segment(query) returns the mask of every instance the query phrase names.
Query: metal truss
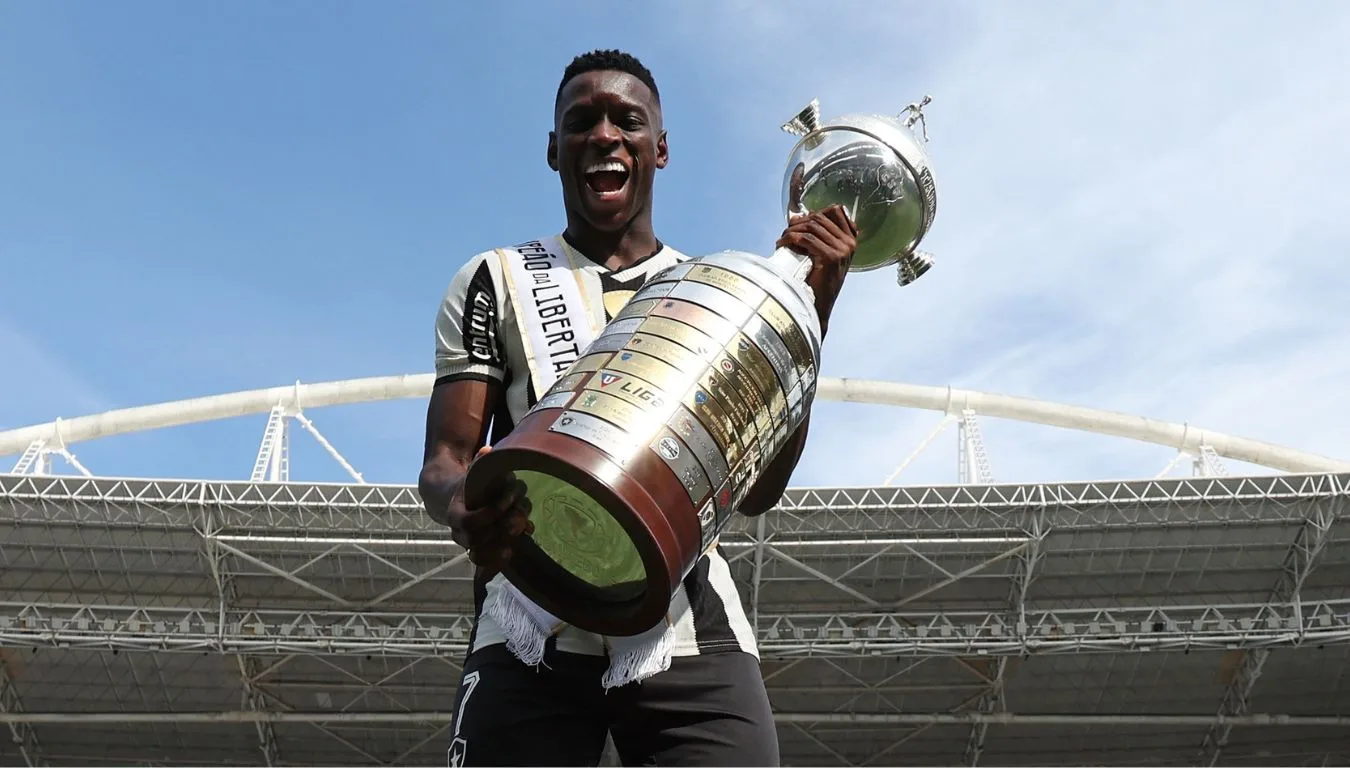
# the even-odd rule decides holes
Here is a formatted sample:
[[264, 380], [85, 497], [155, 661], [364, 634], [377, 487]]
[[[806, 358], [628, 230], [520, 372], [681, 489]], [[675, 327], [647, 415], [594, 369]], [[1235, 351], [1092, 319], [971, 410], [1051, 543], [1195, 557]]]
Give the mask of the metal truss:
[[[1280, 590], [1269, 602], [1187, 606], [1029, 606], [1028, 590], [1052, 532], [1132, 530], [1299, 522], [1322, 536], [1309, 539], [1317, 549], [1345, 503], [1347, 475], [1286, 475], [1273, 477], [1180, 479], [1157, 481], [917, 488], [792, 489], [774, 514], [740, 522], [723, 540], [733, 562], [752, 557], [750, 608], [763, 652], [770, 657], [845, 656], [864, 654], [1013, 655], [1164, 649], [1276, 647], [1315, 638], [1320, 643], [1344, 643], [1348, 620], [1340, 602], [1303, 603], [1296, 590]], [[244, 655], [263, 652], [417, 654], [462, 652], [472, 625], [468, 614], [407, 611], [395, 598], [429, 579], [446, 577], [465, 557], [425, 515], [413, 489], [403, 486], [94, 479], [0, 475], [0, 518], [21, 525], [92, 526], [97, 530], [189, 530], [198, 535], [217, 606], [157, 607], [154, 600], [139, 598], [130, 606], [46, 603], [29, 598], [0, 604], [0, 642], [94, 648], [209, 650]], [[925, 598], [957, 582], [981, 575], [1003, 560], [1014, 561], [1004, 610], [953, 611]], [[770, 563], [835, 587], [841, 599], [827, 612], [761, 601]], [[845, 581], [891, 551], [904, 560], [926, 563], [937, 575], [884, 600]], [[302, 571], [344, 552], [381, 565], [389, 576], [359, 598]], [[287, 581], [310, 597], [303, 610], [275, 604], [243, 610], [234, 591], [235, 580], [246, 572]], [[981, 545], [985, 553], [949, 569], [914, 548], [915, 545]], [[853, 565], [825, 573], [826, 561], [803, 559], [823, 546], [844, 547]], [[1002, 708], [1003, 662], [988, 679], [989, 690], [975, 705], [990, 713]], [[305, 555], [287, 564], [250, 545], [290, 546]], [[1301, 583], [1314, 550], [1296, 548], [1290, 577]], [[407, 546], [421, 553], [401, 561], [380, 551]], [[263, 755], [272, 754], [275, 739], [260, 733]], [[971, 761], [977, 757], [983, 733], [972, 733]], [[245, 681], [245, 700], [259, 703]], [[244, 658], [243, 680], [252, 678]]]
[[977, 483], [984, 484], [994, 484], [994, 478], [976, 413], [970, 409], [963, 409], [958, 420], [959, 431], [958, 444], [958, 483], [963, 484]]
[[[1350, 517], [1350, 474], [1210, 476], [1121, 482], [789, 489], [773, 514], [737, 521], [721, 540], [745, 596], [765, 663], [799, 670], [771, 687], [782, 733], [802, 753], [849, 763], [949, 743], [947, 760], [974, 765], [1003, 754], [1002, 736], [989, 726], [1107, 725], [1197, 728], [1188, 755], [1207, 729], [1205, 760], [1216, 761], [1232, 727], [1344, 725], [1347, 717], [1290, 717], [1254, 712], [1248, 701], [1262, 662], [1271, 649], [1350, 646], [1350, 599], [1324, 586], [1302, 588], [1334, 525]], [[302, 723], [370, 763], [421, 759], [450, 722], [432, 698], [454, 688], [439, 665], [462, 657], [473, 629], [465, 554], [425, 515], [414, 487], [386, 485], [192, 481], [0, 475], [0, 645], [44, 650], [43, 658], [108, 658], [104, 651], [143, 651], [163, 658], [167, 686], [213, 690], [209, 711], [117, 713], [125, 704], [110, 696], [74, 716], [90, 723], [233, 723], [250, 729], [235, 754], [273, 765], [311, 759], [291, 731]], [[1181, 711], [1214, 715], [1111, 714], [1116, 710], [1044, 709], [1039, 697], [1067, 701], [1024, 667], [1073, 670], [1110, 655], [1202, 650], [1246, 652], [1244, 666], [1220, 709], [1189, 701]], [[8, 692], [0, 716], [17, 739], [59, 732], [58, 712], [24, 712]], [[942, 703], [916, 705], [893, 679], [919, 663]], [[230, 657], [231, 672], [172, 672], [202, 655]], [[336, 711], [312, 712], [317, 692], [359, 690]], [[416, 723], [418, 736], [385, 736], [361, 728]], [[405, 682], [388, 681], [419, 663], [433, 665], [440, 678], [421, 668]], [[828, 726], [873, 733], [830, 739]]]
[[[1045, 525], [1051, 528], [1156, 525], [1188, 526], [1242, 522], [1302, 521], [1307, 501], [1350, 496], [1350, 474], [1310, 474], [1255, 477], [1174, 478], [1136, 481], [919, 487], [789, 488], [773, 514], [765, 515], [770, 533], [843, 537], [865, 534], [1008, 532], [1028, 530], [1024, 515], [1045, 509]], [[414, 487], [393, 485], [266, 483], [91, 478], [0, 474], [0, 515], [19, 523], [187, 527], [183, 508], [217, 507], [222, 530], [383, 535], [403, 538], [423, 531], [443, 536], [443, 529], [426, 517]], [[731, 533], [744, 535], [755, 522], [739, 518]]]
[[[947, 656], [1048, 654], [1162, 650], [1269, 648], [1311, 643], [1326, 645], [1350, 644], [1350, 599], [1308, 603], [1027, 611], [1024, 622], [1018, 614], [882, 613], [761, 614], [761, 652], [768, 658], [914, 654]], [[472, 615], [365, 611], [246, 610], [225, 612], [223, 624], [217, 611], [193, 608], [0, 602], [0, 645], [44, 646], [64, 648], [240, 653], [305, 654], [462, 655], [472, 627]]]
[[[1043, 515], [1036, 515], [1032, 520], [1031, 536], [1025, 548], [1019, 553], [1018, 566], [1013, 578], [1009, 598], [1010, 609], [1015, 613], [1019, 627], [1031, 626], [1027, 620], [1027, 594], [1036, 574], [1036, 567], [1044, 556], [1042, 547], [1046, 534]], [[987, 690], [975, 706], [982, 713], [1007, 712], [1005, 686], [1009, 657], [1001, 654], [994, 663], [994, 671]], [[977, 766], [984, 749], [989, 725], [988, 721], [981, 721], [972, 725], [963, 755], [966, 766]]]
[[52, 456], [59, 456], [84, 477], [93, 477], [92, 473], [59, 441], [54, 445], [44, 438], [30, 443], [10, 471], [14, 474], [51, 475], [53, 469]]
[[[31, 724], [20, 720], [9, 720], [7, 724], [12, 740], [25, 764], [31, 767], [47, 764], [40, 759], [40, 746]], [[23, 706], [6, 665], [0, 660], [0, 716], [6, 717], [17, 716], [21, 717], [25, 714]]]
[[[1290, 605], [1294, 613], [1291, 619], [1300, 621], [1302, 608], [1301, 591], [1319, 556], [1324, 550], [1331, 530], [1336, 521], [1336, 506], [1330, 502], [1321, 502], [1314, 505], [1285, 556], [1279, 578], [1271, 593], [1270, 603], [1283, 602]], [[1251, 693], [1271, 652], [1271, 647], [1256, 647], [1247, 651], [1233, 679], [1225, 691], [1218, 713], [1223, 718], [1243, 715], [1249, 711]], [[1207, 733], [1201, 745], [1201, 763], [1210, 766], [1217, 765], [1234, 726], [1231, 722], [1219, 720]]]
[[[218, 523], [212, 510], [204, 509], [202, 516], [202, 523], [199, 529], [203, 539], [203, 553], [217, 591], [218, 604], [216, 616], [217, 626], [226, 627], [226, 617], [233, 612], [238, 601], [235, 586], [227, 572], [225, 563], [227, 555], [214, 537], [218, 530]], [[265, 702], [252, 683], [259, 673], [256, 660], [242, 653], [235, 656], [242, 684], [242, 703], [249, 711], [265, 711]], [[270, 768], [280, 763], [276, 736], [271, 723], [259, 721], [255, 724], [260, 750], [264, 764]]]

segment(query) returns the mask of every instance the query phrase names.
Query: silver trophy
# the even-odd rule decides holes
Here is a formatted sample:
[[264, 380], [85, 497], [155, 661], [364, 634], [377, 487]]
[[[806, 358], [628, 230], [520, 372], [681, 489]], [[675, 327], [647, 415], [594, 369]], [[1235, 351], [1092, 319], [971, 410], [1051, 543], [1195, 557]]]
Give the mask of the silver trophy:
[[[653, 275], [505, 440], [474, 464], [484, 480], [509, 470], [527, 483], [535, 531], [516, 546], [506, 576], [533, 600], [566, 623], [603, 634], [630, 635], [647, 631], [665, 618], [672, 595], [702, 553], [714, 545], [751, 488], [801, 424], [816, 392], [822, 335], [811, 289], [804, 279], [811, 267], [809, 258], [784, 247], [768, 257], [730, 250], [692, 259]], [[782, 128], [800, 137], [789, 158], [782, 196], [787, 216], [842, 204], [859, 230], [851, 271], [865, 271], [895, 263], [903, 286], [927, 272], [932, 260], [916, 248], [932, 224], [937, 204], [928, 156], [911, 128], [922, 124], [927, 97], [897, 116], [851, 115], [822, 123], [815, 100]]]
[[[788, 216], [842, 204], [858, 229], [858, 244], [850, 271], [866, 271], [896, 263], [899, 285], [909, 285], [932, 266], [932, 257], [916, 248], [932, 226], [936, 211], [936, 186], [926, 149], [927, 133], [923, 108], [932, 101], [930, 96], [911, 104], [898, 116], [850, 114], [822, 123], [816, 99], [781, 128], [801, 138], [789, 156], [783, 187], [783, 204]], [[805, 260], [795, 254], [774, 253], [776, 261]], [[922, 140], [912, 130], [916, 124], [921, 128]]]

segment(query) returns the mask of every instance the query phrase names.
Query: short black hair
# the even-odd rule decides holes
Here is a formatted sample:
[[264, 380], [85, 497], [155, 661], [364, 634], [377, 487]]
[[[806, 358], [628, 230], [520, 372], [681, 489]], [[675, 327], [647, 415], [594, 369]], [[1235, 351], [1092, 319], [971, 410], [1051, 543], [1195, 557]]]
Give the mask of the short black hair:
[[660, 94], [652, 74], [641, 62], [638, 58], [626, 52], [615, 49], [597, 49], [575, 57], [565, 69], [555, 97], [555, 102], [561, 95], [563, 89], [570, 80], [582, 74], [594, 71], [617, 71], [631, 75], [643, 83], [649, 88], [658, 104], [660, 103]]

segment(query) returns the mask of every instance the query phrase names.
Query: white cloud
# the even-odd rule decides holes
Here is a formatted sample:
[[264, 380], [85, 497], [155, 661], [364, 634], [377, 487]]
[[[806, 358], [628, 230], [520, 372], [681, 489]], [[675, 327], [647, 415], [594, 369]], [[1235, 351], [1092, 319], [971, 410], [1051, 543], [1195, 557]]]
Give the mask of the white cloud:
[[[968, 387], [1138, 413], [1350, 458], [1345, 380], [1350, 379], [1350, 320], [1339, 296], [1350, 281], [1350, 223], [1343, 217], [1350, 160], [1350, 83], [1343, 77], [1350, 8], [1339, 4], [1161, 3], [839, 4], [837, 14], [800, 4], [731, 3], [708, 24], [709, 6], [690, 6], [672, 27], [739, 79], [724, 122], [728, 138], [771, 160], [788, 149], [774, 128], [804, 101], [818, 95], [825, 112], [897, 110], [926, 92], [935, 96], [928, 114], [940, 194], [939, 218], [926, 246], [940, 261], [924, 280], [901, 291], [882, 273], [856, 275], [845, 289], [827, 347], [826, 373]], [[814, 440], [795, 482], [868, 483], [882, 479], [936, 422], [936, 415], [826, 404], [813, 422]], [[999, 479], [1024, 480], [1153, 473], [1171, 458], [1168, 451], [1014, 425], [990, 424], [985, 427]], [[955, 470], [949, 441], [940, 455], [909, 480], [950, 480]], [[758, 239], [771, 239], [780, 226], [764, 203], [747, 226]], [[777, 164], [762, 183], [777, 190]]]

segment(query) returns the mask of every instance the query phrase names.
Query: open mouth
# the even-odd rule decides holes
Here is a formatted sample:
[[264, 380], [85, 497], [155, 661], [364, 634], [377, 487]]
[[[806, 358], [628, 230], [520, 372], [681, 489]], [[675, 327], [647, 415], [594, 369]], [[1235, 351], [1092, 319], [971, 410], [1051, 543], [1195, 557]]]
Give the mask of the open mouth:
[[617, 198], [623, 191], [631, 173], [624, 164], [616, 160], [611, 160], [593, 164], [585, 169], [584, 176], [588, 188], [598, 197], [605, 200]]

